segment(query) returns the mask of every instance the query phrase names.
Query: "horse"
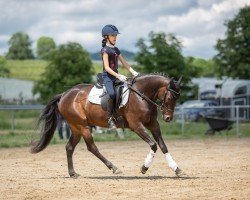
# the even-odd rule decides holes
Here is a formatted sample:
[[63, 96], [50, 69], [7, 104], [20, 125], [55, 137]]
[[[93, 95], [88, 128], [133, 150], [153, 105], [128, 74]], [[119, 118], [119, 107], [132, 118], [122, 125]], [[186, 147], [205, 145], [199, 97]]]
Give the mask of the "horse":
[[[163, 154], [165, 154], [167, 163], [177, 176], [183, 176], [184, 172], [180, 169], [168, 151], [168, 149], [162, 137], [159, 123], [157, 120], [157, 110], [160, 109], [162, 113], [162, 117], [165, 122], [170, 122], [172, 119], [176, 102], [180, 95], [180, 86], [182, 77], [177, 81], [162, 74], [157, 74], [152, 74], [140, 75], [129, 81], [128, 82], [130, 92], [128, 101], [125, 107], [115, 110], [119, 115], [123, 116], [124, 121], [123, 125], [117, 123], [117, 128], [128, 128], [134, 132], [150, 146], [150, 151], [147, 155], [144, 163], [141, 168], [141, 173], [145, 174], [153, 162], [154, 156], [157, 150], [157, 143]], [[55, 95], [46, 106], [42, 112], [39, 119], [39, 123], [43, 122], [39, 140], [31, 143], [30, 153], [37, 153], [45, 149], [48, 145], [52, 138], [57, 125], [57, 118], [60, 114], [67, 122], [71, 129], [72, 133], [66, 146], [67, 161], [68, 167], [69, 177], [76, 178], [80, 175], [75, 172], [73, 165], [73, 157], [74, 149], [82, 137], [86, 143], [87, 149], [103, 162], [115, 174], [123, 173], [119, 169], [102, 155], [95, 144], [89, 129], [90, 126], [108, 127], [107, 120], [107, 114], [100, 105], [94, 104], [88, 101], [88, 96], [94, 84], [80, 84], [75, 86], [63, 93]], [[147, 134], [147, 129], [151, 131], [154, 140]]]

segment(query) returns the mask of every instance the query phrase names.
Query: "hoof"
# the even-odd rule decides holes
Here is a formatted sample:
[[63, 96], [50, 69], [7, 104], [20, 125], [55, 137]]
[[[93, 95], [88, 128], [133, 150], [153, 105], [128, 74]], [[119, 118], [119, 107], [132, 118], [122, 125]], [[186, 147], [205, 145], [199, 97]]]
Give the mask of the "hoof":
[[148, 168], [143, 165], [141, 168], [141, 173], [144, 174], [147, 172]]
[[72, 174], [70, 174], [70, 178], [77, 179], [80, 175], [81, 174], [74, 173]]
[[122, 171], [117, 168], [115, 169], [113, 169], [113, 174], [122, 174]]
[[177, 177], [186, 178], [188, 177], [187, 174], [184, 173], [181, 169], [177, 167], [176, 171], [175, 172]]

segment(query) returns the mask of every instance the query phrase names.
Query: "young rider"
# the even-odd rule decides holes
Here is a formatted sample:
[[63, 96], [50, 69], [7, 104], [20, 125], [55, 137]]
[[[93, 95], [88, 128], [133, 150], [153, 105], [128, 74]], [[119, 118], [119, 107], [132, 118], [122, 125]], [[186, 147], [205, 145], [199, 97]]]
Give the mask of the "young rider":
[[115, 46], [117, 38], [117, 35], [120, 34], [117, 28], [113, 25], [105, 25], [102, 30], [102, 37], [104, 38], [102, 41], [102, 47], [101, 51], [103, 63], [103, 70], [102, 77], [104, 81], [104, 84], [109, 95], [108, 106], [107, 105], [108, 118], [108, 122], [109, 128], [116, 128], [113, 117], [114, 105], [114, 103], [116, 95], [114, 85], [114, 83], [117, 79], [123, 82], [125, 82], [127, 78], [127, 77], [123, 75], [118, 73], [118, 59], [122, 64], [133, 76], [137, 76], [138, 74], [125, 60], [120, 53], [120, 50], [116, 47]]

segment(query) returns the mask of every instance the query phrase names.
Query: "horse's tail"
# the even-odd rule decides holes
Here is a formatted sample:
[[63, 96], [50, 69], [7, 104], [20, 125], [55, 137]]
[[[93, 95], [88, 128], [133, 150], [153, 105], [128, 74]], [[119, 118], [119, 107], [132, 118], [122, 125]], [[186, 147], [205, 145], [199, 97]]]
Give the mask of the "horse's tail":
[[56, 128], [57, 126], [57, 115], [61, 115], [60, 114], [58, 110], [58, 106], [57, 104], [60, 99], [62, 95], [63, 94], [59, 94], [53, 97], [53, 98], [47, 105], [43, 110], [40, 117], [38, 121], [38, 125], [42, 123], [42, 128], [40, 134], [40, 140], [33, 142], [31, 142], [31, 147], [30, 152], [33, 153], [37, 153], [43, 150], [47, 147], [53, 136]]

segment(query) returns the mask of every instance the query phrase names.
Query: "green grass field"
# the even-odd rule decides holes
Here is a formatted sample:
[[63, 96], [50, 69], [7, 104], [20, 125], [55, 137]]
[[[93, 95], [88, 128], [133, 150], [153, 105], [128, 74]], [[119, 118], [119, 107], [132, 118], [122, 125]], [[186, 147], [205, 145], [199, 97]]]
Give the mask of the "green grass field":
[[35, 81], [40, 79], [41, 74], [45, 71], [45, 67], [46, 67], [48, 63], [47, 61], [37, 60], [7, 60], [6, 65], [6, 66], [10, 71], [10, 78], [15, 78], [24, 80], [28, 80]]
[[[40, 79], [41, 75], [45, 70], [45, 69], [48, 64], [48, 62], [43, 60], [7, 60], [6, 65], [6, 66], [10, 71], [10, 78], [15, 78], [25, 80], [36, 81]], [[98, 62], [93, 62], [93, 64], [94, 72], [97, 73], [102, 72], [102, 64]], [[120, 73], [127, 75], [129, 75], [129, 74], [125, 69], [121, 67], [120, 69]]]

